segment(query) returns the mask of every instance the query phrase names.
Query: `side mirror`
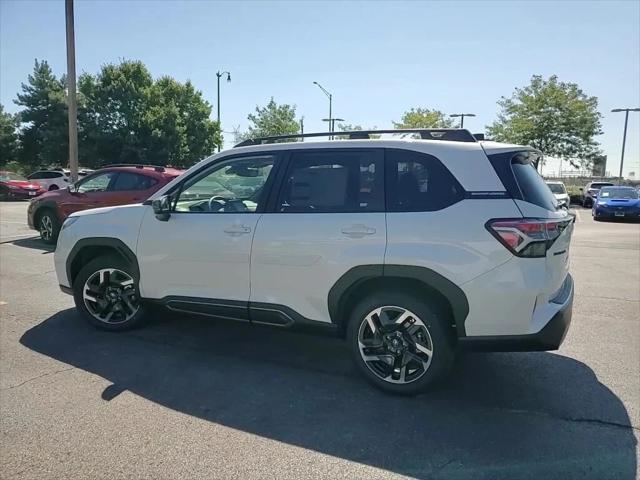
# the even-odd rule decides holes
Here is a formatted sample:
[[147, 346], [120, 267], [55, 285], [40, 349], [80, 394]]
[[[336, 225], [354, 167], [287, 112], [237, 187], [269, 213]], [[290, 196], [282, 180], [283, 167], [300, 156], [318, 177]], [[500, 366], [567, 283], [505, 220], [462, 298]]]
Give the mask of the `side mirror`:
[[152, 201], [152, 207], [154, 211], [156, 218], [161, 221], [168, 221], [170, 217], [171, 201], [171, 196], [165, 195]]
[[77, 190], [75, 185], [74, 184], [70, 184], [69, 186], [68, 184], [67, 190], [68, 190], [70, 194], [74, 195], [77, 194]]

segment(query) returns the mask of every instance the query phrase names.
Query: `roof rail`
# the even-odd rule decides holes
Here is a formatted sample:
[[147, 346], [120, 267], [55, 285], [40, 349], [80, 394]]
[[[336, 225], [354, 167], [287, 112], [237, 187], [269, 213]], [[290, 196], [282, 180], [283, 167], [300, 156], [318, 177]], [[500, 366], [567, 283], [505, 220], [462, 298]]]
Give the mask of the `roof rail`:
[[164, 168], [166, 167], [154, 165], [140, 164], [133, 164], [121, 163], [119, 164], [111, 164], [100, 167], [101, 168], [124, 167], [132, 167], [140, 169], [147, 168], [152, 168], [157, 172], [163, 172], [167, 169]]
[[441, 140], [465, 142], [476, 142], [476, 138], [467, 129], [454, 129], [441, 128], [437, 129], [396, 129], [374, 130], [363, 130], [332, 132], [321, 132], [301, 134], [279, 135], [254, 138], [244, 140], [233, 147], [239, 147], [275, 143], [281, 140], [288, 140], [309, 138], [316, 137], [348, 137], [349, 140], [360, 139], [370, 139], [372, 135], [391, 134], [408, 134], [415, 133], [419, 134], [421, 139], [432, 140]]

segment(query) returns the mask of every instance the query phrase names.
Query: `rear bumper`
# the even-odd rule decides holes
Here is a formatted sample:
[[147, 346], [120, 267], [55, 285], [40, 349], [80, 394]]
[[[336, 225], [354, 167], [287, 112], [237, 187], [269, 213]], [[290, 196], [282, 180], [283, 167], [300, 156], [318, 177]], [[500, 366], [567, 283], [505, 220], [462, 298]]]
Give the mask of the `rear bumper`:
[[462, 337], [458, 339], [461, 347], [466, 350], [481, 351], [512, 352], [557, 350], [562, 343], [569, 328], [572, 316], [572, 308], [574, 293], [574, 286], [572, 277], [568, 274], [563, 296], [553, 302], [561, 304], [560, 308], [540, 331], [534, 334], [493, 336], [473, 336]]
[[29, 190], [9, 190], [7, 195], [9, 199], [16, 200], [27, 200], [35, 198], [40, 195], [43, 191], [34, 191], [37, 192], [33, 195], [31, 195]]

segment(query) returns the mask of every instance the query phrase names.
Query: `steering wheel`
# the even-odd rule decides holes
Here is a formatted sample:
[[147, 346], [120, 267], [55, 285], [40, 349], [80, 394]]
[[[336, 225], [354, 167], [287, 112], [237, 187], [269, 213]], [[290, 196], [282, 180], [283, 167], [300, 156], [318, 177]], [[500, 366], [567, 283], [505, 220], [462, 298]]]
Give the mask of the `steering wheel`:
[[213, 202], [223, 203], [222, 204], [223, 209], [227, 203], [227, 201], [224, 197], [220, 196], [212, 196], [208, 201], [208, 211], [214, 211], [213, 208]]

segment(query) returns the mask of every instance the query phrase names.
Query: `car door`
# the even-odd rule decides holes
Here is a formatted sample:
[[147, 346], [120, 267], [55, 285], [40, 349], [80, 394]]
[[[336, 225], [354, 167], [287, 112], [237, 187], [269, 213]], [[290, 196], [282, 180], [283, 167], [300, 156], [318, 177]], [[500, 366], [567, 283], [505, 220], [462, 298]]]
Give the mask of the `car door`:
[[384, 154], [382, 149], [332, 148], [292, 150], [282, 177], [279, 195], [259, 221], [254, 238], [251, 256], [251, 281], [250, 312], [252, 321], [277, 324], [289, 323], [295, 315], [306, 319], [327, 322], [331, 321], [328, 308], [328, 293], [339, 278], [356, 265], [383, 265], [386, 237], [384, 202]]
[[112, 197], [112, 187], [118, 172], [112, 170], [100, 172], [84, 178], [75, 183], [69, 191], [60, 202], [60, 207], [65, 217], [76, 211], [102, 207], [110, 205], [109, 201]]
[[150, 206], [143, 219], [140, 232], [137, 251], [141, 277], [141, 292], [147, 298], [165, 299], [171, 309], [246, 320], [250, 286], [249, 267], [251, 245], [256, 225], [262, 213], [264, 198], [268, 190], [272, 173], [278, 162], [278, 156], [270, 154], [256, 154], [224, 159], [184, 179], [172, 192], [172, 211], [168, 221], [157, 220]]

